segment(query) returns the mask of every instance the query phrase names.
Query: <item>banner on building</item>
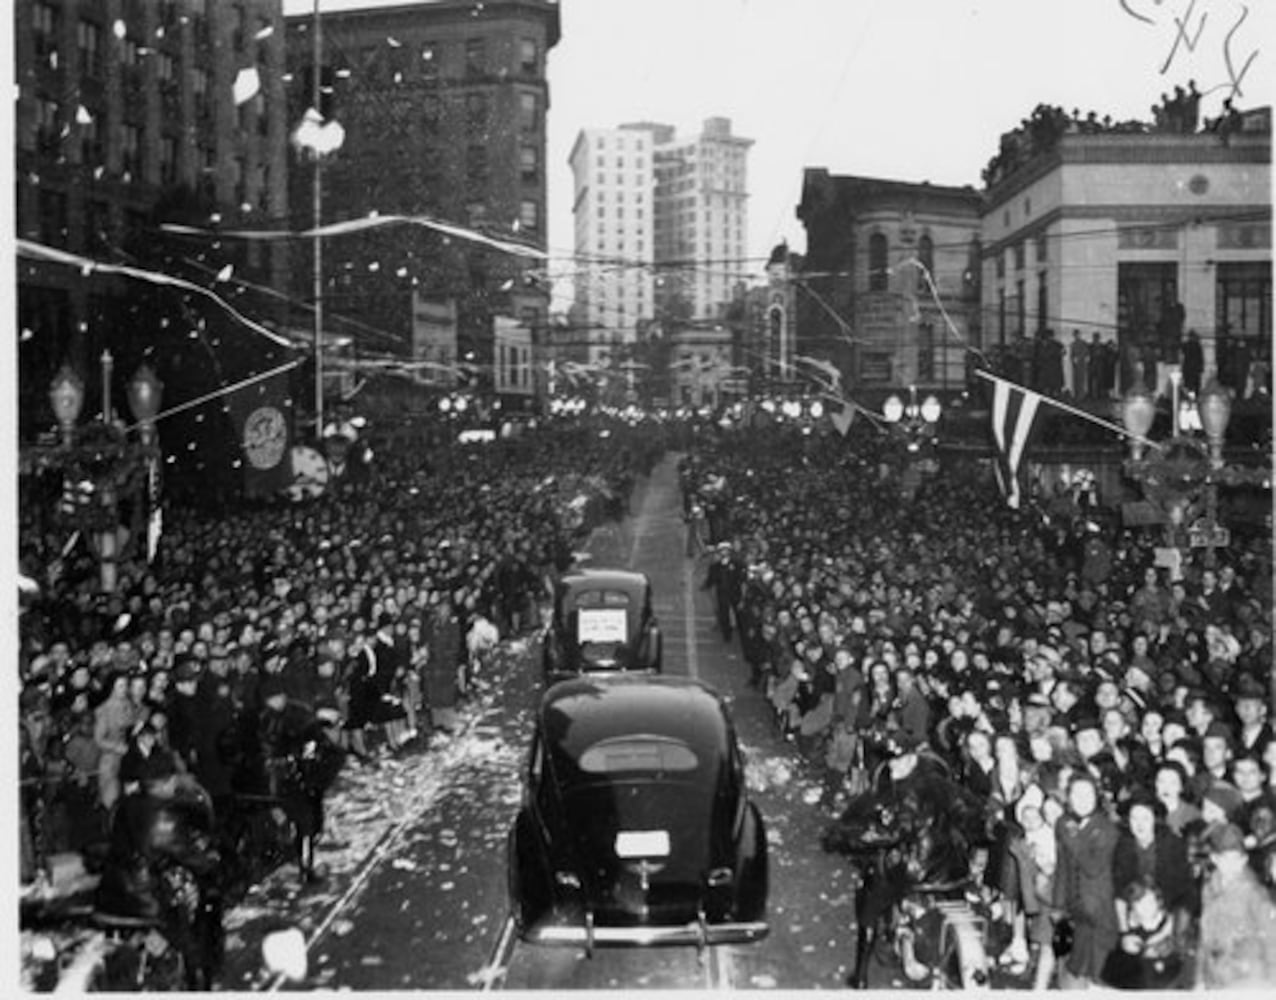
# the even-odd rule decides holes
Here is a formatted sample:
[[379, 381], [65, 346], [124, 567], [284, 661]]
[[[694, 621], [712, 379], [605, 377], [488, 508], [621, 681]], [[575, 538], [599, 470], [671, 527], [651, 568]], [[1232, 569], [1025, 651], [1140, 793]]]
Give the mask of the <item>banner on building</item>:
[[268, 496], [285, 488], [291, 483], [292, 405], [287, 372], [280, 372], [270, 377], [256, 381], [228, 395], [227, 401], [235, 433], [239, 441], [245, 494], [251, 497]]
[[429, 299], [414, 291], [412, 303], [412, 348], [414, 360], [429, 363], [417, 369], [417, 380], [427, 384], [449, 387], [455, 385], [454, 367], [457, 361], [458, 323], [456, 301], [452, 299]]

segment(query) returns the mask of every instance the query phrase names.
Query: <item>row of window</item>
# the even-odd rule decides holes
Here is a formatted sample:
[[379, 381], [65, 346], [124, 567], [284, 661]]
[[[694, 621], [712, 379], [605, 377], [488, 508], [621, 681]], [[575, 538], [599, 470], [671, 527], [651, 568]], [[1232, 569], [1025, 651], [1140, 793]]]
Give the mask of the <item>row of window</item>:
[[[868, 291], [885, 291], [889, 289], [890, 269], [890, 259], [889, 242], [885, 234], [879, 232], [870, 235], [868, 250]], [[925, 274], [934, 275], [934, 246], [932, 238], [927, 234], [923, 234], [917, 241], [916, 257], [925, 270], [918, 269], [916, 284], [918, 290], [930, 287]]]
[[[1013, 257], [1015, 271], [1023, 271], [1026, 266], [1026, 241], [1021, 240], [1015, 243], [1008, 251]], [[1048, 239], [1044, 231], [1034, 236], [1036, 263], [1045, 262], [1048, 258]], [[996, 272], [997, 278], [1004, 278], [1006, 271], [1006, 252], [997, 254], [995, 261]]]
[[[383, 40], [363, 48], [359, 55], [360, 76], [363, 81], [376, 85], [410, 83], [435, 83], [444, 73], [446, 64], [452, 54], [447, 45], [437, 41], [427, 41], [411, 46], [397, 42], [387, 45]], [[510, 68], [497, 64], [490, 56], [487, 37], [473, 37], [463, 41], [462, 68], [465, 77], [483, 77]], [[518, 40], [513, 68], [515, 72], [524, 76], [537, 77], [543, 72], [540, 45], [536, 39], [523, 37]]]
[[[163, 48], [151, 48], [131, 34], [124, 21], [117, 21], [115, 25], [125, 25], [122, 33], [116, 33], [118, 44], [117, 61], [126, 68], [137, 69], [143, 65], [143, 56], [152, 57], [158, 81], [169, 82], [176, 78], [176, 56]], [[104, 77], [107, 57], [106, 28], [96, 21], [82, 18], [76, 22], [76, 69], [82, 75], [93, 78]], [[51, 3], [37, 2], [32, 9], [32, 50], [37, 59], [57, 68], [60, 49], [61, 23], [61, 10]], [[243, 5], [235, 5], [236, 18], [232, 44], [237, 51], [247, 48], [251, 41], [269, 36], [262, 31], [271, 25], [269, 19], [262, 19], [256, 30], [250, 32], [248, 14]], [[208, 25], [201, 1], [190, 15], [198, 49], [205, 49], [212, 40], [207, 37]]]

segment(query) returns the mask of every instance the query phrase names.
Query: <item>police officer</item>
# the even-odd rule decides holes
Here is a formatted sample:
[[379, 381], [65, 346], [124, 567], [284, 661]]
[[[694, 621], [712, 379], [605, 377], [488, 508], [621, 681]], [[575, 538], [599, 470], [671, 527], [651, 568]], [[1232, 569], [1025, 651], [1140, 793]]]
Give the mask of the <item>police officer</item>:
[[[885, 919], [907, 895], [921, 887], [936, 895], [959, 896], [971, 874], [971, 850], [989, 843], [985, 803], [951, 778], [940, 758], [924, 752], [925, 744], [903, 731], [893, 731], [880, 741], [878, 750], [885, 763], [870, 791], [852, 801], [841, 818], [823, 836], [824, 849], [844, 853], [871, 851], [873, 863], [864, 865], [864, 881], [857, 897], [857, 945], [855, 966], [846, 983], [854, 988], [867, 988], [868, 963]], [[918, 965], [907, 937], [901, 934], [902, 956], [906, 973], [915, 977]]]

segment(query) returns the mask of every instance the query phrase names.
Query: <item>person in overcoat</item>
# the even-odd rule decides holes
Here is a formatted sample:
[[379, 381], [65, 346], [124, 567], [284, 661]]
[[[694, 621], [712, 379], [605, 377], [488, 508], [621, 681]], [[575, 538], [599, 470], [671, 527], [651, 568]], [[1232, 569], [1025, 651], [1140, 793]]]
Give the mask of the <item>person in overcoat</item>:
[[1054, 887], [1054, 905], [1072, 925], [1074, 932], [1072, 948], [1059, 967], [1059, 984], [1065, 988], [1085, 988], [1098, 983], [1104, 963], [1119, 938], [1114, 890], [1113, 861], [1119, 834], [1114, 822], [1100, 809], [1099, 789], [1095, 777], [1080, 771], [1073, 775], [1067, 790], [1068, 811], [1057, 823], [1058, 864]]

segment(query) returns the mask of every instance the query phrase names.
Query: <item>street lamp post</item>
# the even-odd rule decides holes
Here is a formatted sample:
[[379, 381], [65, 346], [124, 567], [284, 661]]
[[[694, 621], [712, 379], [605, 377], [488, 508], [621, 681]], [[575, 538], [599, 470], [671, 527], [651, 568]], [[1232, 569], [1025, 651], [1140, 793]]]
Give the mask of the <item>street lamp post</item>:
[[[108, 350], [101, 357], [103, 384], [103, 421], [91, 424], [87, 435], [77, 436], [76, 424], [83, 407], [85, 392], [84, 380], [66, 364], [59, 370], [50, 387], [49, 399], [61, 433], [58, 446], [25, 449], [21, 467], [25, 470], [58, 469], [73, 476], [72, 483], [79, 494], [84, 481], [88, 497], [82, 529], [95, 541], [99, 563], [101, 591], [111, 594], [117, 587], [117, 562], [119, 554], [118, 509], [121, 489], [129, 486], [136, 468], [145, 466], [151, 484], [158, 456], [154, 423], [159, 411], [163, 386], [150, 367], [143, 365], [128, 384], [128, 403], [139, 426], [138, 443], [131, 444], [123, 427], [113, 423], [109, 389], [114, 360]], [[148, 489], [148, 498], [153, 500], [153, 491]]]
[[[316, 440], [322, 440], [324, 424], [324, 399], [322, 341], [323, 319], [322, 270], [322, 239], [320, 233], [322, 222], [322, 160], [317, 149], [313, 158], [314, 168], [312, 195], [313, 221], [315, 231], [313, 239], [313, 284], [314, 314], [315, 418]], [[313, 23], [312, 105], [316, 113], [320, 113], [321, 98], [322, 32], [320, 13], [320, 0], [314, 0]]]
[[[1173, 436], [1147, 458], [1147, 437], [1155, 417], [1155, 399], [1140, 385], [1129, 391], [1122, 404], [1122, 422], [1129, 433], [1130, 457], [1124, 465], [1127, 476], [1139, 483], [1148, 499], [1165, 513], [1167, 521], [1167, 545], [1178, 548], [1182, 540], [1180, 530], [1194, 509], [1202, 514], [1186, 525], [1188, 547], [1205, 549], [1204, 564], [1209, 567], [1216, 565], [1216, 550], [1230, 545], [1230, 533], [1218, 520], [1218, 483], [1233, 485], [1270, 485], [1270, 470], [1227, 466], [1223, 453], [1224, 436], [1232, 413], [1229, 392], [1212, 377], [1197, 399], [1195, 414], [1188, 405], [1173, 405]], [[1204, 431], [1205, 442], [1191, 432], [1198, 428]]]

